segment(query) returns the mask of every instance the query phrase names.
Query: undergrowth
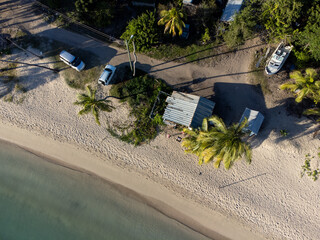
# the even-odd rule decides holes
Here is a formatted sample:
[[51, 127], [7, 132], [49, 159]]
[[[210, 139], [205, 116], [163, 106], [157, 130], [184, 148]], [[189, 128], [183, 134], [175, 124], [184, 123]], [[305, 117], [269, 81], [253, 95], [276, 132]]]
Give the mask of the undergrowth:
[[131, 109], [130, 114], [134, 116], [136, 120], [133, 124], [133, 130], [125, 134], [120, 135], [111, 129], [107, 129], [112, 135], [117, 137], [123, 141], [137, 145], [146, 142], [148, 142], [156, 137], [159, 129], [159, 125], [163, 124], [162, 119], [158, 116], [163, 114], [165, 107], [165, 96], [159, 95], [159, 98], [153, 110], [153, 114], [155, 117], [150, 117], [151, 112], [158, 95], [159, 91], [170, 93], [172, 92], [171, 88], [165, 84], [162, 80], [156, 79], [148, 75], [141, 71], [137, 71], [137, 76], [123, 82], [113, 85], [110, 91], [110, 95], [120, 98], [122, 102], [127, 102]]

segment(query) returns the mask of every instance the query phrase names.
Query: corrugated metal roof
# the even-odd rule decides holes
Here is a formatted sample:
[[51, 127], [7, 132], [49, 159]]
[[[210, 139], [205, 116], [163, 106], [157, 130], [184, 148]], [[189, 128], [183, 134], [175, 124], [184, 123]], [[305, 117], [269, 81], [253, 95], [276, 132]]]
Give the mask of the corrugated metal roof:
[[235, 14], [240, 11], [242, 5], [244, 0], [229, 0], [225, 8], [222, 16], [220, 20], [228, 22], [233, 20]]
[[211, 117], [212, 113], [215, 103], [205, 98], [189, 94], [182, 93], [174, 91], [171, 96], [167, 97], [166, 101], [168, 104], [165, 110], [163, 117], [163, 121], [169, 121], [189, 127], [197, 128], [202, 125], [202, 122], [205, 117]]
[[253, 134], [257, 135], [264, 119], [264, 117], [260, 112], [246, 108], [240, 120], [240, 123], [244, 120], [245, 116], [248, 120], [248, 127], [244, 129], [247, 130], [248, 130], [252, 133], [249, 135], [253, 135]]

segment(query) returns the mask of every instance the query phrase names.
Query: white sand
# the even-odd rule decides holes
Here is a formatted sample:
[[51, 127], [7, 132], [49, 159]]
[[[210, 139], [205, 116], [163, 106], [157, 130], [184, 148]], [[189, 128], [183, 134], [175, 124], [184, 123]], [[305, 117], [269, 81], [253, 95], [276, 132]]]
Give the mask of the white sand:
[[[78, 108], [72, 104], [76, 99], [76, 91], [67, 87], [62, 78], [44, 69], [29, 67], [18, 69], [20, 79], [29, 89], [22, 104], [17, 104], [1, 101], [0, 114], [0, 138], [41, 153], [63, 162], [87, 170], [107, 179], [126, 186], [143, 195], [155, 199], [152, 204], [169, 214], [172, 208], [177, 210], [174, 217], [191, 225], [212, 237], [216, 236], [214, 232], [232, 239], [320, 239], [320, 222], [319, 203], [320, 191], [319, 184], [306, 177], [300, 179], [300, 172], [306, 152], [316, 154], [319, 140], [312, 137], [313, 123], [303, 117], [299, 119], [287, 115], [282, 108], [276, 109], [277, 104], [266, 98], [266, 109], [273, 109], [264, 125], [264, 129], [254, 141], [253, 160], [251, 166], [240, 160], [228, 172], [222, 168], [217, 170], [211, 164], [198, 167], [196, 156], [185, 155], [179, 143], [173, 138], [167, 139], [165, 133], [161, 134], [149, 144], [138, 147], [126, 144], [113, 137], [102, 127], [97, 126], [90, 115], [79, 118], [77, 114]], [[226, 61], [216, 65], [217, 69], [203, 68], [189, 64], [185, 69], [174, 68], [170, 73], [162, 71], [158, 73], [164, 80], [179, 79], [185, 72], [188, 76], [182, 81], [190, 81], [194, 71], [197, 78], [202, 74], [205, 78], [213, 74], [243, 72], [248, 70], [236, 68], [235, 63], [243, 61], [243, 52], [230, 56], [230, 62]], [[245, 78], [230, 76], [213, 79], [217, 82], [246, 82]], [[34, 63], [41, 61], [32, 56], [23, 54], [15, 54], [13, 58]], [[106, 117], [102, 116], [101, 122], [117, 119], [122, 112], [118, 109]], [[279, 133], [279, 129], [288, 129], [289, 136], [283, 140]], [[160, 61], [150, 60], [151, 65]], [[114, 62], [121, 61], [119, 55]], [[42, 63], [51, 60], [43, 58]], [[147, 58], [141, 60], [149, 61]]]

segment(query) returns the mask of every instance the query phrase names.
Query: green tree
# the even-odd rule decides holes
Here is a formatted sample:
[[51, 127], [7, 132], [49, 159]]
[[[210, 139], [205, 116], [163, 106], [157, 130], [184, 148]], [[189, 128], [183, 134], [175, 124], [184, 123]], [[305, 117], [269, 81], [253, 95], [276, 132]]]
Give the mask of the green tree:
[[282, 84], [279, 89], [285, 90], [285, 89], [289, 90], [294, 93], [296, 97], [295, 101], [299, 103], [303, 100], [303, 98], [309, 97], [310, 98], [317, 104], [320, 100], [320, 82], [318, 79], [317, 81], [318, 77], [316, 70], [311, 68], [307, 68], [305, 72], [305, 76], [300, 72], [302, 71], [295, 71], [290, 74], [290, 78], [295, 80], [293, 81], [295, 82], [290, 82]]
[[131, 20], [127, 26], [125, 32], [122, 34], [121, 39], [129, 39], [131, 35], [134, 35], [134, 42], [137, 50], [140, 51], [144, 52], [149, 50], [152, 46], [158, 43], [158, 33], [156, 21], [155, 16], [155, 12], [151, 12], [147, 11], [147, 12], [141, 15], [136, 19]]
[[115, 4], [114, 0], [76, 0], [75, 3], [76, 13], [78, 14], [78, 18], [79, 20], [84, 22], [98, 27], [102, 27], [106, 26], [110, 24], [112, 19], [114, 16], [114, 12]]
[[264, 2], [262, 6], [263, 12], [262, 17], [265, 27], [269, 33], [271, 38], [282, 39], [286, 38], [288, 40], [292, 39], [291, 38], [298, 30], [293, 27], [297, 20], [301, 17], [303, 6], [302, 0], [269, 0]]
[[162, 10], [160, 13], [160, 17], [162, 18], [158, 21], [158, 25], [165, 25], [164, 33], [169, 32], [169, 34], [172, 34], [172, 36], [176, 36], [176, 29], [178, 32], [179, 37], [181, 35], [183, 31], [183, 27], [185, 27], [185, 23], [182, 20], [184, 16], [181, 9], [173, 8], [169, 10]]
[[258, 6], [251, 4], [253, 5], [249, 5], [243, 9], [240, 13], [236, 14], [233, 21], [231, 21], [227, 31], [223, 34], [223, 38], [227, 45], [231, 48], [244, 43], [245, 40], [253, 35], [255, 29], [258, 24], [257, 17], [259, 10]]
[[303, 31], [299, 34], [298, 38], [299, 43], [315, 60], [320, 61], [320, 47], [319, 49], [320, 43], [320, 7], [319, 2], [318, 4], [311, 8], [308, 13], [308, 18], [307, 23]]
[[84, 108], [81, 109], [78, 114], [81, 115], [87, 114], [91, 112], [93, 115], [97, 124], [100, 125], [99, 117], [99, 113], [100, 109], [102, 111], [111, 112], [113, 108], [109, 103], [111, 102], [108, 100], [103, 99], [99, 100], [96, 99], [96, 90], [92, 90], [90, 86], [86, 86], [87, 94], [84, 93], [78, 94], [78, 101], [74, 102], [75, 105], [80, 105]]
[[[196, 154], [199, 158], [199, 164], [207, 163], [214, 160], [214, 165], [217, 169], [223, 161], [225, 169], [229, 169], [233, 165], [235, 161], [239, 159], [244, 155], [248, 163], [251, 163], [251, 149], [250, 145], [242, 140], [246, 134], [244, 129], [247, 125], [247, 119], [240, 124], [238, 123], [233, 124], [229, 127], [226, 127], [222, 119], [216, 116], [213, 116], [208, 119], [204, 119], [201, 130], [189, 131], [185, 129], [189, 136], [183, 140], [182, 146], [186, 147], [186, 152]], [[212, 127], [208, 126], [210, 121], [213, 125]]]

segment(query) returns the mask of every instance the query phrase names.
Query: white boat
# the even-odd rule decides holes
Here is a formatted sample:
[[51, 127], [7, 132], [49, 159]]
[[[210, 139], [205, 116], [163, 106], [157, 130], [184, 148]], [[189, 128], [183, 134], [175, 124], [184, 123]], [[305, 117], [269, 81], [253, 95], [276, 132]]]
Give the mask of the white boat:
[[277, 73], [281, 68], [284, 64], [284, 63], [287, 59], [293, 47], [294, 46], [287, 46], [283, 43], [285, 42], [281, 42], [273, 53], [267, 64], [265, 68], [265, 72], [269, 75], [271, 75]]

